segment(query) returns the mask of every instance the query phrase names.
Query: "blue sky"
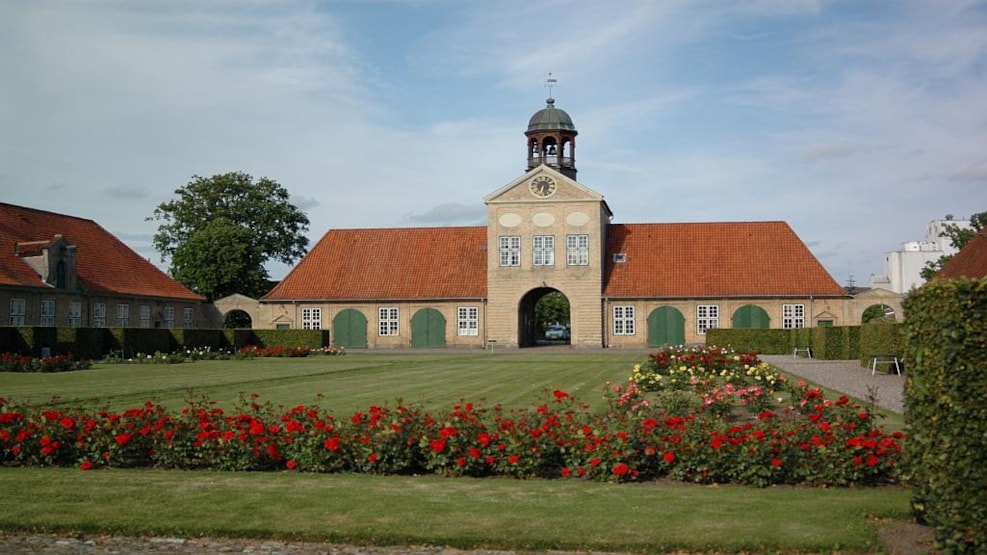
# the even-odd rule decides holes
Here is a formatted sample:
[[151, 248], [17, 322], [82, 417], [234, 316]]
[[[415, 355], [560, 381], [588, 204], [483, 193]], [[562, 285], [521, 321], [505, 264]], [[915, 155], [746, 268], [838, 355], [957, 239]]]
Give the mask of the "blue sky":
[[[559, 81], [552, 94], [579, 129], [576, 153], [580, 182], [604, 195], [618, 223], [787, 220], [838, 282], [866, 285], [870, 275], [883, 273], [884, 253], [925, 236], [927, 221], [952, 214], [961, 219], [987, 208], [987, 2], [968, 0], [703, 0], [525, 1], [409, 0], [7, 0], [0, 7], [0, 201], [91, 218], [157, 264], [159, 257], [150, 244], [157, 224], [145, 220], [193, 176], [238, 171], [279, 181], [309, 217], [311, 245], [331, 228], [470, 225], [486, 221], [482, 197], [522, 174], [525, 163], [524, 133], [529, 116], [545, 105], [547, 73]], [[286, 267], [271, 266], [272, 277], [283, 277]]]

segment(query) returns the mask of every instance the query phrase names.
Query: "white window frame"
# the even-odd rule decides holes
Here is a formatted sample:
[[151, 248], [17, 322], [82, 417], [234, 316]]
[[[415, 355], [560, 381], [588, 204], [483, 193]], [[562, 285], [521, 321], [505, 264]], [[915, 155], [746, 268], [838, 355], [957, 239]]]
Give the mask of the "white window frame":
[[301, 315], [302, 329], [312, 329], [317, 330], [322, 329], [322, 312], [321, 308], [308, 307], [310, 308], [302, 308]]
[[478, 307], [473, 306], [457, 307], [457, 327], [459, 336], [478, 336], [479, 318], [479, 312]]
[[151, 309], [150, 305], [139, 305], [139, 328], [151, 328]]
[[582, 265], [589, 265], [589, 234], [571, 234], [566, 236], [566, 263], [571, 266]]
[[164, 321], [165, 328], [170, 329], [175, 327], [175, 310], [173, 306], [165, 306], [163, 311]]
[[805, 327], [805, 305], [800, 303], [794, 303], [790, 304], [782, 304], [782, 325], [783, 329], [800, 329]]
[[22, 298], [10, 298], [10, 305], [9, 324], [13, 326], [26, 325], [26, 301]]
[[534, 266], [554, 266], [555, 240], [554, 235], [536, 235], [532, 237], [533, 263]]
[[499, 254], [500, 266], [505, 267], [515, 267], [520, 266], [521, 256], [521, 236], [501, 236], [499, 239]]
[[616, 336], [631, 336], [636, 334], [635, 313], [635, 305], [615, 305], [612, 307], [613, 323], [613, 334]]
[[719, 309], [718, 305], [697, 305], [696, 310], [697, 333], [700, 335], [705, 335], [707, 330], [714, 329], [719, 327]]
[[82, 301], [69, 301], [68, 325], [71, 327], [82, 327]]
[[400, 313], [399, 308], [395, 307], [382, 307], [378, 309], [378, 336], [396, 336], [400, 335], [399, 317]]
[[129, 327], [129, 304], [122, 303], [117, 304], [116, 325], [118, 327], [125, 328]]
[[40, 302], [40, 316], [39, 325], [42, 326], [51, 327], [55, 326], [55, 299], [42, 298]]
[[101, 302], [93, 303], [92, 308], [92, 326], [98, 328], [102, 328], [106, 327], [106, 304]]
[[194, 328], [194, 309], [191, 307], [185, 307], [183, 310], [183, 329], [190, 329]]

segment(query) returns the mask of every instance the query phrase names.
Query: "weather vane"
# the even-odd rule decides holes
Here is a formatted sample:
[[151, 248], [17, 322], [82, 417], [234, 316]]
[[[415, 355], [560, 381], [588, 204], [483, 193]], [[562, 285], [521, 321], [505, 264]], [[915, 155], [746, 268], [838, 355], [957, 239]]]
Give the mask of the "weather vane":
[[553, 96], [552, 95], [552, 90], [555, 85], [556, 85], [557, 81], [557, 80], [552, 77], [552, 73], [550, 72], [548, 73], [548, 77], [546, 80], [546, 86], [548, 87], [549, 91], [549, 97]]

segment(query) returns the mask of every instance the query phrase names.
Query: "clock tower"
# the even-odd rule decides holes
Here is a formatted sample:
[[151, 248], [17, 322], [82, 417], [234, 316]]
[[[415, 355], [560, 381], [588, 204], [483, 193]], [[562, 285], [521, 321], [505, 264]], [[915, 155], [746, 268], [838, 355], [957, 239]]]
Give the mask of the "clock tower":
[[578, 133], [570, 116], [564, 110], [554, 107], [555, 100], [550, 96], [546, 101], [546, 107], [538, 111], [531, 117], [525, 134], [527, 138], [527, 170], [531, 171], [542, 165], [547, 165], [572, 179], [576, 179], [575, 154], [575, 138]]
[[524, 173], [484, 198], [488, 210], [486, 335], [489, 341], [499, 346], [526, 347], [544, 343], [544, 333], [535, 318], [536, 305], [547, 294], [562, 294], [570, 306], [570, 321], [558, 323], [570, 326], [572, 347], [599, 347], [604, 343], [601, 298], [608, 224], [612, 215], [602, 195], [576, 181], [574, 150], [577, 132], [570, 116], [549, 97], [545, 108], [538, 110], [530, 119], [525, 134], [527, 149], [527, 167]]

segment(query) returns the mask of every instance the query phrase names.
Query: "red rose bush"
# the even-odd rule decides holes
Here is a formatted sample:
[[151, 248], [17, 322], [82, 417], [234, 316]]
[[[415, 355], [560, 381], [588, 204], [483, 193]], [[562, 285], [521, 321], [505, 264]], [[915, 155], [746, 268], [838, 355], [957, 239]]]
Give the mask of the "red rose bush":
[[563, 390], [552, 391], [534, 408], [509, 410], [462, 401], [442, 411], [426, 411], [423, 406], [374, 406], [339, 418], [319, 405], [284, 407], [261, 402], [257, 394], [244, 398], [230, 411], [207, 399], [191, 400], [176, 413], [154, 403], [119, 412], [88, 406], [68, 408], [37, 407], [0, 399], [0, 465], [75, 466], [84, 470], [108, 467], [144, 467], [246, 471], [353, 472], [388, 474], [436, 474], [445, 476], [575, 478], [621, 482], [649, 480], [665, 477], [700, 483], [732, 483], [753, 485], [796, 484], [828, 486], [873, 485], [897, 482], [902, 434], [883, 432], [870, 411], [843, 397], [833, 400], [802, 383], [790, 384], [746, 354], [735, 371], [719, 368], [681, 380], [682, 364], [675, 365], [681, 395], [692, 395], [694, 403], [662, 402], [670, 379], [648, 380], [647, 367], [636, 367], [627, 386], [606, 385], [607, 410], [594, 411]]

